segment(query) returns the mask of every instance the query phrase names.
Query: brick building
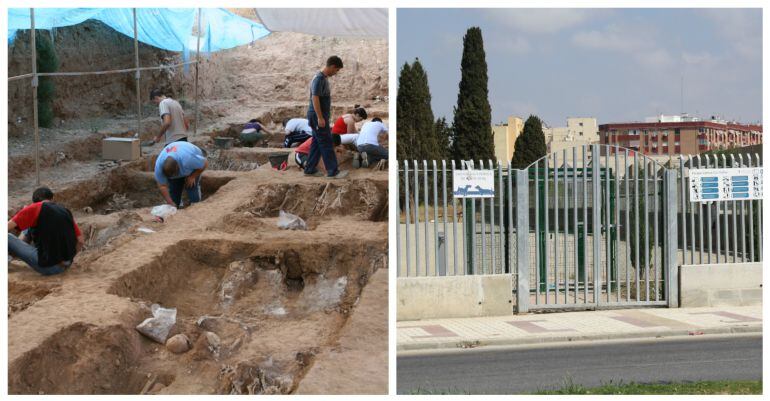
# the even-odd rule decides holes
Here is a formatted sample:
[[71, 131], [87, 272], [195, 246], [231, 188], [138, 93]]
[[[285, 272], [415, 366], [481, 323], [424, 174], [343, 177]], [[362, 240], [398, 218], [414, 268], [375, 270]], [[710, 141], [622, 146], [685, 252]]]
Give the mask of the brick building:
[[704, 121], [698, 121], [693, 119], [670, 122], [662, 119], [654, 122], [611, 123], [599, 125], [600, 143], [616, 145], [638, 151], [643, 154], [656, 155], [700, 154], [705, 151], [762, 144], [762, 125], [747, 125], [716, 120]]

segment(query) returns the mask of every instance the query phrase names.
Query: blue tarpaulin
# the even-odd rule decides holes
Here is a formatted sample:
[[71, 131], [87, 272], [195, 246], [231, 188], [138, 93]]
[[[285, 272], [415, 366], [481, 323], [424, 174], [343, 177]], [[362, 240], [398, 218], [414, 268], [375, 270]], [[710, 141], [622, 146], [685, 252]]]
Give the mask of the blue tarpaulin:
[[[193, 8], [170, 9], [166, 8], [137, 8], [137, 35], [140, 42], [166, 50], [186, 53], [196, 49], [198, 37], [194, 33], [196, 26], [197, 9]], [[244, 45], [266, 36], [270, 33], [263, 25], [239, 16], [220, 8], [203, 8], [201, 12], [201, 35], [200, 46], [202, 52], [212, 52]], [[35, 8], [35, 28], [47, 30], [79, 24], [89, 19], [99, 20], [113, 29], [129, 37], [134, 38], [133, 11], [129, 8]], [[30, 29], [30, 9], [13, 8], [8, 10], [8, 31], [9, 43], [13, 41], [16, 31]]]

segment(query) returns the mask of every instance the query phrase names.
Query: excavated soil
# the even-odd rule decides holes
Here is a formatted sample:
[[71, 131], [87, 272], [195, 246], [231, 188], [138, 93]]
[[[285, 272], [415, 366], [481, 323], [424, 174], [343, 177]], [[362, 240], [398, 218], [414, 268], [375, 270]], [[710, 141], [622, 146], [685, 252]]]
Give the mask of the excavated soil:
[[[9, 356], [9, 393], [18, 394], [285, 394], [294, 392], [317, 358], [335, 344], [371, 275], [387, 264], [387, 225], [370, 218], [381, 214], [387, 197], [387, 180], [357, 178], [339, 182], [322, 179], [301, 179], [301, 173], [257, 171], [241, 176], [226, 177], [217, 189], [227, 193], [180, 211], [166, 224], [148, 222], [146, 208], [129, 208], [100, 215], [104, 202], [99, 193], [66, 199], [95, 209], [90, 215], [80, 213], [81, 227], [94, 233], [83, 256], [79, 255], [73, 269], [48, 286], [38, 278], [30, 284], [28, 272], [12, 273], [9, 282], [9, 335], [12, 344], [25, 334], [23, 320], [46, 320], [47, 314], [56, 312], [58, 324], [36, 331], [39, 341]], [[191, 340], [192, 350], [178, 355], [138, 333], [134, 327], [150, 315], [150, 304], [177, 308], [177, 321], [170, 334], [184, 334]], [[113, 172], [126, 189], [127, 198], [141, 203], [140, 194], [152, 192], [150, 175], [132, 168]], [[276, 228], [279, 209], [310, 217], [311, 231], [287, 231]], [[60, 309], [69, 302], [95, 304], [98, 313], [87, 318], [67, 319]], [[233, 216], [248, 214], [248, 225], [234, 224]], [[154, 234], [136, 234], [137, 226], [153, 227]], [[24, 314], [35, 304], [34, 316]], [[340, 227], [349, 227], [349, 232], [340, 232]]]
[[[298, 169], [270, 171], [269, 155], [289, 153], [281, 147], [283, 135], [268, 135], [258, 147], [215, 148], [213, 138], [221, 136], [237, 137], [245, 122], [255, 117], [279, 133], [281, 120], [306, 115], [308, 82], [329, 54], [339, 54], [347, 66], [333, 81], [335, 116], [361, 103], [372, 117], [387, 119], [387, 41], [352, 38], [324, 38], [292, 33], [275, 33], [252, 45], [212, 54], [201, 63], [199, 134], [188, 139], [208, 152], [209, 168], [202, 176], [203, 202], [182, 209], [164, 223], [154, 222], [149, 209], [162, 202], [151, 172], [160, 145], [142, 148], [143, 157], [130, 163], [100, 160], [101, 140], [108, 136], [134, 136], [136, 126], [134, 80], [126, 74], [87, 78], [57, 78], [54, 127], [41, 129], [41, 184], [53, 188], [56, 201], [71, 209], [87, 241], [67, 273], [43, 278], [18, 261], [8, 263], [8, 392], [14, 394], [292, 394], [316, 362], [336, 346], [372, 274], [387, 265], [387, 171], [355, 170], [343, 181], [304, 177]], [[133, 64], [133, 42], [99, 23], [89, 22], [53, 32], [62, 72], [108, 69]], [[31, 92], [22, 80], [9, 87], [9, 217], [26, 204], [37, 186], [30, 119]], [[139, 333], [134, 327], [150, 316], [152, 303], [177, 309], [177, 320], [170, 334], [187, 334], [193, 348], [178, 355]], [[142, 74], [142, 93], [159, 86], [192, 112], [192, 78], [181, 70]], [[19, 34], [9, 57], [9, 75], [25, 72], [30, 59], [24, 32]], [[143, 103], [141, 140], [150, 140], [160, 126], [155, 104]], [[179, 62], [182, 56], [140, 45], [142, 65]], [[288, 231], [277, 228], [280, 209], [298, 215], [307, 221], [308, 230]], [[347, 368], [373, 365], [364, 354], [347, 356]], [[343, 393], [355, 393], [355, 383], [332, 386]], [[341, 169], [350, 167], [350, 155], [339, 156]], [[380, 287], [375, 295], [384, 306], [388, 302]], [[378, 364], [380, 376], [387, 377], [387, 365]]]

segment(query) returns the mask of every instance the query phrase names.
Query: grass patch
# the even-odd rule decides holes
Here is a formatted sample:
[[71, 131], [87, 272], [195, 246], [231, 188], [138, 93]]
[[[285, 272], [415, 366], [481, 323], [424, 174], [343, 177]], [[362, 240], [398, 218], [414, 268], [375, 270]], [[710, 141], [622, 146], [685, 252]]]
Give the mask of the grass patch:
[[762, 394], [762, 381], [706, 381], [671, 383], [641, 384], [637, 383], [617, 384], [610, 383], [597, 387], [587, 388], [569, 381], [559, 390], [543, 391], [535, 393], [543, 395], [568, 394], [587, 395], [591, 394], [602, 395], [682, 395], [753, 395]]

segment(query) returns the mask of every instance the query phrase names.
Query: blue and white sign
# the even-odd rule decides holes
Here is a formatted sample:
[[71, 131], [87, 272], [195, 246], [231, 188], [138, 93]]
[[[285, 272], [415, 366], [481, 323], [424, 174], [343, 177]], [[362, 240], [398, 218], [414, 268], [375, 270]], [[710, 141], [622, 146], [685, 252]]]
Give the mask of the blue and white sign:
[[494, 170], [455, 170], [453, 173], [453, 196], [457, 198], [489, 198], [494, 197], [495, 193], [494, 178]]
[[734, 168], [712, 169], [690, 169], [690, 198], [692, 202], [732, 201], [739, 200], [753, 200], [762, 199], [763, 195], [762, 178], [762, 167], [755, 168]]

